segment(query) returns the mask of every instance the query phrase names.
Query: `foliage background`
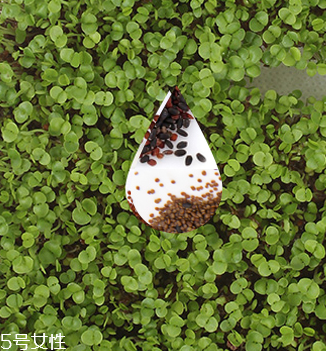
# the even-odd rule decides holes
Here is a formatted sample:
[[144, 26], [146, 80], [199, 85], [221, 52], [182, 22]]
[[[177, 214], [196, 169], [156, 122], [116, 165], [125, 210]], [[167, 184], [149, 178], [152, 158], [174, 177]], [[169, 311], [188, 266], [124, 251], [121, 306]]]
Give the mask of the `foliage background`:
[[[171, 1], [99, 0], [65, 1], [8, 0], [1, 2], [0, 29], [0, 118], [1, 132], [0, 155], [0, 332], [29, 334], [64, 334], [68, 351], [101, 350], [178, 350], [182, 351], [203, 350], [326, 350], [325, 248], [326, 127], [325, 102], [311, 98], [303, 102], [298, 91], [283, 97], [270, 89], [263, 98], [257, 88], [247, 88], [245, 79], [259, 76], [261, 63], [271, 67], [282, 64], [304, 70], [310, 75], [326, 73], [325, 56], [325, 0], [293, 0], [286, 2], [273, 0], [209, 1], [195, 0]], [[130, 210], [124, 195], [124, 183], [134, 153], [169, 86], [177, 84], [204, 130], [223, 177], [223, 198], [216, 215], [208, 224], [193, 232], [177, 235], [155, 231], [139, 223]]]

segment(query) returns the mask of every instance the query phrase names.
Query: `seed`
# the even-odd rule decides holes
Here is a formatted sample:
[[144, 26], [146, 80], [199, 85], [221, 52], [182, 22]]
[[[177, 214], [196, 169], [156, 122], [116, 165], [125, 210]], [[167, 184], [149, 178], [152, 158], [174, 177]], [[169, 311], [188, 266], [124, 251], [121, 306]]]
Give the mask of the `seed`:
[[146, 192], [149, 194], [153, 194], [156, 192], [154, 191], [156, 190], [152, 189]]
[[161, 202], [161, 199], [159, 198], [154, 201], [154, 202], [158, 204], [159, 203]]
[[200, 179], [196, 180], [199, 182], [202, 182], [202, 180]]
[[175, 124], [171, 124], [170, 127], [170, 128], [173, 132], [176, 128]]
[[170, 97], [167, 102], [166, 105], [167, 109], [168, 108], [172, 107], [172, 102], [171, 97]]
[[188, 133], [181, 129], [177, 129], [177, 133], [182, 136], [187, 137], [188, 135]]
[[169, 115], [169, 113], [167, 109], [165, 107], [162, 111], [161, 115], [160, 116], [162, 121], [168, 117]]
[[188, 111], [189, 109], [189, 108], [186, 103], [182, 102], [179, 102], [178, 106], [184, 111]]
[[155, 182], [159, 182], [160, 180], [161, 179], [157, 178], [156, 177]]
[[178, 135], [174, 133], [174, 134], [171, 135], [170, 140], [172, 141], [176, 141], [178, 137]]
[[198, 153], [196, 155], [197, 159], [201, 162], [206, 162], [206, 159], [202, 154]]
[[183, 119], [183, 126], [186, 128], [188, 128], [190, 124], [190, 120], [188, 119]]
[[175, 155], [179, 157], [182, 156], [183, 156], [187, 153], [186, 152], [185, 150], [178, 150], [174, 152]]
[[145, 145], [142, 151], [142, 154], [144, 154], [150, 151], [151, 149], [149, 145]]
[[195, 186], [191, 186], [191, 188], [192, 190], [196, 190]]
[[136, 186], [136, 190], [140, 190], [140, 187], [138, 186]]
[[133, 173], [136, 175], [138, 175], [138, 172]]
[[175, 124], [176, 122], [177, 121], [173, 119], [169, 117], [170, 118], [166, 118], [165, 123]]
[[180, 113], [180, 112], [177, 108], [173, 107], [172, 107], [168, 109], [168, 112], [172, 115], [179, 115]]
[[193, 174], [189, 174], [189, 177], [193, 177]]
[[180, 225], [179, 227], [177, 224], [176, 229], [178, 233], [182, 233], [182, 231], [180, 227]]
[[173, 151], [171, 150], [166, 150], [162, 152], [164, 153], [162, 154], [168, 155], [173, 154]]
[[185, 208], [191, 208], [192, 207], [191, 203], [186, 202], [181, 205]]
[[166, 140], [165, 143], [168, 148], [173, 149], [173, 145], [171, 141], [170, 140]]
[[157, 140], [155, 137], [151, 142], [150, 144], [151, 148], [154, 148], [156, 146]]
[[186, 141], [182, 141], [178, 143], [176, 147], [179, 149], [181, 149], [186, 148], [188, 143]]
[[216, 172], [215, 171], [215, 175], [219, 176], [218, 175], [220, 174]]
[[151, 159], [147, 162], [147, 163], [152, 166], [155, 166], [157, 163], [155, 160]]
[[169, 138], [171, 136], [167, 133], [162, 133], [161, 131], [158, 135], [158, 138], [162, 139], [160, 140], [165, 140]]
[[159, 150], [156, 146], [156, 148], [152, 150], [151, 154], [153, 155], [151, 156], [157, 156], [158, 152], [159, 154]]
[[158, 185], [161, 187], [165, 186], [161, 183]]
[[155, 129], [153, 129], [149, 136], [149, 139], [152, 140], [155, 138], [157, 130]]
[[183, 122], [182, 118], [179, 118], [177, 122], [177, 128], [180, 129], [182, 127], [183, 123]]
[[192, 162], [192, 158], [193, 160], [192, 156], [188, 155], [186, 158], [185, 162], [186, 166], [189, 166]]
[[165, 156], [161, 153], [159, 153], [157, 156], [158, 159], [161, 159]]
[[165, 133], [167, 132], [167, 127], [163, 125], [161, 129], [162, 132]]
[[206, 176], [205, 175], [207, 174], [206, 171], [202, 171], [202, 175]]
[[145, 163], [149, 161], [149, 157], [150, 156], [147, 155], [143, 156], [140, 160], [141, 163]]
[[159, 115], [155, 115], [154, 117], [154, 121], [157, 121], [159, 119]]
[[154, 217], [154, 214], [153, 213], [148, 216], [153, 217]]
[[130, 195], [131, 195], [131, 191], [128, 191], [127, 194]]

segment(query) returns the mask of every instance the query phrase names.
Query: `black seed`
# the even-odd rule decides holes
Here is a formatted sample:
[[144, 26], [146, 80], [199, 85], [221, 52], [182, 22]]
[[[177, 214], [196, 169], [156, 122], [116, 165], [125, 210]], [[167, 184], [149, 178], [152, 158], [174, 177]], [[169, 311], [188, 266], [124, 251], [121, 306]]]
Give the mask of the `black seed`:
[[142, 154], [144, 154], [150, 151], [151, 149], [150, 145], [145, 145], [142, 151]]
[[182, 233], [182, 231], [180, 227], [180, 225], [179, 227], [177, 224], [176, 229], [178, 233]]
[[176, 128], [175, 124], [171, 124], [170, 127], [170, 128], [173, 132]]
[[149, 159], [150, 159], [148, 155], [143, 156], [140, 160], [141, 163], [147, 163], [145, 162], [149, 161]]
[[182, 136], [187, 137], [188, 135], [188, 133], [183, 130], [178, 128], [177, 131], [178, 134]]
[[183, 96], [181, 94], [179, 97], [179, 101], [185, 104], [186, 104], [186, 102]]
[[165, 122], [171, 124], [175, 124], [176, 122], [177, 121], [169, 117], [167, 118], [166, 118]]
[[176, 150], [174, 154], [179, 157], [182, 156], [183, 156], [187, 153], [186, 152], [185, 150], [177, 150], [177, 152]]
[[188, 143], [186, 141], [182, 141], [178, 143], [176, 147], [179, 149], [181, 149], [186, 148]]
[[173, 148], [173, 145], [171, 141], [170, 140], [166, 140], [165, 143], [166, 146], [171, 149]]
[[185, 162], [186, 166], [189, 166], [191, 164], [193, 159], [192, 156], [188, 155], [186, 158]]
[[178, 105], [179, 107], [180, 108], [184, 111], [188, 111], [189, 109], [189, 108], [186, 103], [181, 102], [180, 101]]
[[165, 140], [169, 138], [170, 138], [170, 134], [166, 133], [161, 133], [163, 132], [160, 133], [156, 136], [162, 140]]
[[161, 125], [163, 124], [163, 119], [159, 119], [156, 123], [156, 127], [158, 128], [162, 126]]
[[157, 142], [157, 138], [156, 138], [152, 140], [150, 144], [151, 148], [154, 148], [155, 147]]
[[181, 119], [180, 117], [177, 121], [177, 127], [180, 129], [182, 127], [183, 123], [182, 117]]
[[167, 108], [164, 108], [162, 111], [161, 116], [160, 114], [160, 119], [164, 120], [166, 118], [169, 116], [169, 112], [168, 112]]
[[173, 107], [172, 107], [168, 109], [168, 111], [171, 115], [175, 116], [173, 115], [176, 115], [180, 114], [180, 112], [177, 108]]
[[162, 125], [162, 127], [165, 126], [163, 127], [169, 128], [170, 126], [170, 124], [165, 121]]
[[190, 120], [188, 119], [183, 119], [183, 126], [186, 128], [188, 128], [190, 124]]
[[192, 207], [191, 203], [186, 202], [181, 205], [185, 208], [191, 208]]
[[198, 153], [196, 155], [197, 159], [201, 162], [206, 162], [206, 159], [202, 154]]
[[147, 139], [152, 140], [155, 138], [157, 130], [155, 129], [154, 128], [150, 134], [149, 138]]

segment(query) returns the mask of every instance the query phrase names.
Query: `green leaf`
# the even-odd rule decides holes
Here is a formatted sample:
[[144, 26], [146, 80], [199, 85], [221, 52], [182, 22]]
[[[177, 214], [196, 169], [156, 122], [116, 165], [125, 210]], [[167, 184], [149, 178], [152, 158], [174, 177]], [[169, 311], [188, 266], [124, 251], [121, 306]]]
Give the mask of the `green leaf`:
[[81, 334], [81, 339], [82, 343], [89, 346], [98, 345], [100, 344], [103, 339], [103, 336], [101, 332], [97, 329], [91, 327], [89, 328]]

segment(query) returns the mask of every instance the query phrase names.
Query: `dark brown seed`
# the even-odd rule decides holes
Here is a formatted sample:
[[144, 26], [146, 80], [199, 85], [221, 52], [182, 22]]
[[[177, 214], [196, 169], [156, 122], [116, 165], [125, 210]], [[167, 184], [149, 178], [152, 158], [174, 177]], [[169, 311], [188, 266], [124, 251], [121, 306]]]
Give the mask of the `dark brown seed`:
[[176, 229], [178, 233], [182, 233], [182, 231], [180, 227], [180, 225], [179, 227], [177, 224]]
[[150, 144], [151, 148], [154, 148], [156, 146], [157, 140], [155, 137], [151, 142]]
[[183, 156], [187, 153], [186, 152], [185, 150], [177, 150], [177, 152], [176, 150], [174, 154], [179, 157], [182, 156]]
[[192, 156], [188, 155], [186, 158], [185, 162], [186, 166], [189, 166], [191, 164], [193, 159]]
[[154, 128], [150, 134], [149, 138], [147, 139], [152, 140], [155, 138], [157, 130], [155, 129]]
[[182, 110], [187, 111], [189, 110], [189, 108], [186, 103], [181, 102], [180, 101], [178, 105]]
[[176, 147], [179, 149], [181, 149], [186, 148], [188, 143], [186, 141], [182, 141], [178, 143]]
[[172, 107], [168, 109], [168, 112], [172, 115], [179, 115], [180, 113], [180, 112], [177, 108], [173, 107]]
[[173, 154], [173, 151], [171, 150], [166, 150], [162, 152], [164, 153], [162, 154], [168, 155]]
[[177, 126], [180, 130], [181, 126], [182, 128], [183, 122], [182, 118], [179, 118], [177, 122]]
[[186, 128], [188, 128], [190, 124], [190, 120], [188, 119], [183, 119], [183, 126]]
[[168, 133], [163, 133], [161, 132], [156, 136], [162, 140], [165, 140], [171, 137], [170, 136]]
[[191, 203], [186, 202], [181, 205], [185, 208], [191, 208], [192, 207]]
[[144, 154], [150, 151], [151, 149], [152, 148], [148, 145], [145, 145], [142, 151], [142, 154]]
[[177, 129], [177, 133], [182, 136], [187, 137], [188, 135], [188, 133], [181, 129]]
[[165, 143], [168, 148], [173, 149], [173, 145], [171, 141], [170, 140], [166, 140]]
[[175, 124], [176, 122], [177, 121], [173, 119], [169, 117], [169, 119], [168, 117], [165, 121], [165, 123]]
[[162, 111], [162, 112], [160, 116], [161, 119], [163, 120], [169, 116], [169, 113], [167, 109], [165, 107]]
[[196, 155], [197, 159], [201, 162], [206, 162], [206, 159], [202, 154], [198, 153]]
[[150, 156], [147, 155], [143, 156], [140, 160], [141, 163], [145, 163], [149, 161], [149, 157]]

